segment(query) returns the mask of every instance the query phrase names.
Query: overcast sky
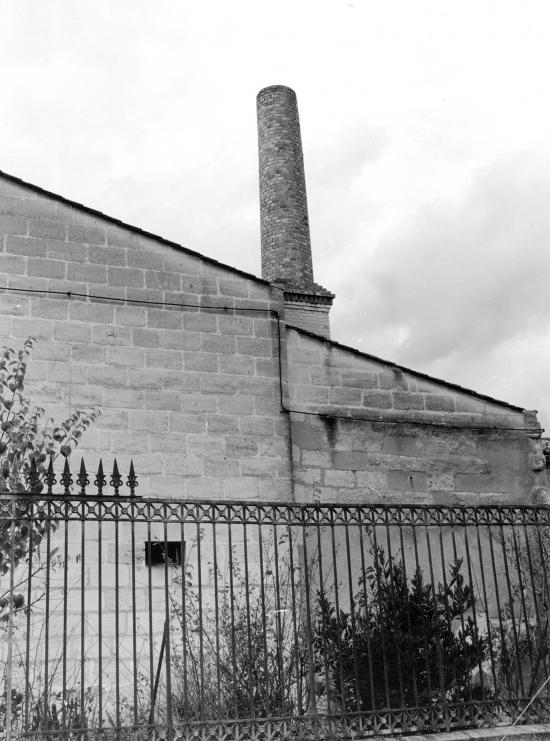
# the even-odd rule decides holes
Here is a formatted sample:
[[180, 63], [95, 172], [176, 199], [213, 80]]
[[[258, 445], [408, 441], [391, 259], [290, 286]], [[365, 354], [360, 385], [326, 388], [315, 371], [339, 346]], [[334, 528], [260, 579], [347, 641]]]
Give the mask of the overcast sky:
[[331, 330], [336, 340], [521, 406], [539, 409], [541, 422], [550, 428], [550, 266], [550, 3], [546, 0], [194, 0], [0, 0], [1, 24], [0, 169], [257, 275], [260, 271], [255, 95], [264, 86], [283, 83], [296, 89], [301, 119], [316, 280], [336, 293]]

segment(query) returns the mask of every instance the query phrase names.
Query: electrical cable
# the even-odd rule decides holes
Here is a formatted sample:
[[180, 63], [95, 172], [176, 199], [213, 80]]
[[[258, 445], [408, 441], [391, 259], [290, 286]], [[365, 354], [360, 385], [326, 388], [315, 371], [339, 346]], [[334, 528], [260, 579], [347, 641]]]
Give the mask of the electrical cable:
[[450, 424], [443, 422], [402, 418], [394, 418], [357, 415], [346, 415], [330, 412], [295, 409], [287, 407], [284, 402], [281, 321], [280, 313], [277, 309], [249, 306], [207, 305], [200, 303], [159, 301], [143, 299], [122, 298], [89, 293], [48, 289], [19, 288], [0, 286], [0, 291], [66, 296], [72, 298], [94, 299], [114, 302], [165, 307], [220, 311], [251, 312], [272, 315], [277, 321], [277, 331], [280, 404], [282, 412], [289, 414], [301, 414], [323, 418], [337, 419], [355, 422], [376, 423], [388, 425], [399, 425], [408, 424], [427, 427], [457, 430], [484, 431], [514, 431], [539, 436], [544, 432], [544, 428], [536, 428], [490, 425], [476, 425]]

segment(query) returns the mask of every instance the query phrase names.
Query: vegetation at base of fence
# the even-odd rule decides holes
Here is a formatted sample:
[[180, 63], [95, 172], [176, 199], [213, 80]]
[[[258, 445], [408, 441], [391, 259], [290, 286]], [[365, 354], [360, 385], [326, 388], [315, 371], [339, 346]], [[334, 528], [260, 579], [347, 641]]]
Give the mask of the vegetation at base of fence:
[[483, 663], [488, 644], [467, 612], [473, 607], [473, 591], [461, 572], [461, 559], [450, 565], [448, 579], [445, 584], [426, 583], [421, 568], [416, 568], [411, 578], [407, 578], [404, 561], [385, 554], [379, 545], [372, 552], [374, 563], [361, 578], [350, 610], [337, 609], [333, 601], [324, 593], [320, 592], [315, 630], [316, 671], [327, 676], [328, 685], [325, 690], [339, 708], [351, 711], [387, 707], [394, 708], [433, 705], [436, 701], [463, 702], [473, 699], [472, 676], [474, 669]]

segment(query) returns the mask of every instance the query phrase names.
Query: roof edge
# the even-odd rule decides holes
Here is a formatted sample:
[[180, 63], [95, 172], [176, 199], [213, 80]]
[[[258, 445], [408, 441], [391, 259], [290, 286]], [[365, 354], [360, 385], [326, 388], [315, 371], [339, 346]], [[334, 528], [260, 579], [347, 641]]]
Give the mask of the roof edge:
[[163, 244], [180, 250], [191, 256], [197, 257], [212, 265], [216, 266], [267, 286], [271, 285], [269, 282], [255, 275], [221, 262], [154, 233], [147, 231], [90, 207], [70, 199], [0, 170], [0, 178], [29, 189], [41, 195], [51, 198], [64, 204], [80, 210], [92, 216], [102, 218], [112, 224], [126, 229], [140, 236], [155, 240]]
[[286, 324], [287, 328], [323, 342], [365, 358], [391, 367], [404, 372], [409, 373], [421, 379], [437, 383], [460, 392], [465, 393], [480, 399], [512, 409], [517, 412], [524, 413], [530, 410], [509, 403], [480, 393], [468, 388], [459, 385], [398, 364], [359, 350], [353, 347], [345, 345], [334, 340], [307, 330], [301, 328], [294, 325]]

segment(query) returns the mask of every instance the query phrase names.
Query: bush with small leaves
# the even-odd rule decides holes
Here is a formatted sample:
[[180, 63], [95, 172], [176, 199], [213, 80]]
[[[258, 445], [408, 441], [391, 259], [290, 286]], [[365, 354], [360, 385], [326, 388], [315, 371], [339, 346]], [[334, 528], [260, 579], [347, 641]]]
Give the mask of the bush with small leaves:
[[[29, 495], [38, 495], [44, 490], [43, 479], [50, 461], [61, 455], [67, 457], [78, 444], [84, 432], [96, 420], [100, 413], [97, 409], [77, 410], [59, 424], [46, 415], [44, 408], [32, 405], [29, 397], [25, 395], [25, 380], [35, 339], [29, 337], [18, 351], [8, 347], [0, 348], [0, 494], [17, 498], [17, 520], [4, 516], [0, 520], [0, 577], [26, 560], [30, 550], [37, 547], [46, 533], [45, 523], [36, 517], [32, 519], [25, 517], [26, 507], [24, 499]], [[0, 621], [5, 617], [11, 602], [13, 611], [25, 609], [22, 595], [0, 594]]]

